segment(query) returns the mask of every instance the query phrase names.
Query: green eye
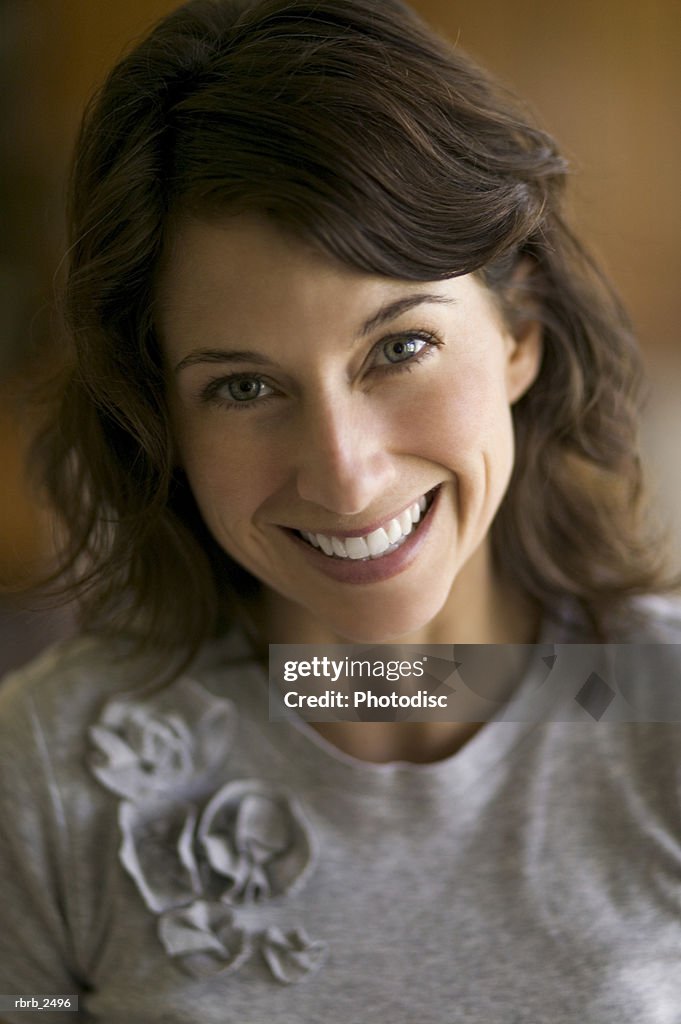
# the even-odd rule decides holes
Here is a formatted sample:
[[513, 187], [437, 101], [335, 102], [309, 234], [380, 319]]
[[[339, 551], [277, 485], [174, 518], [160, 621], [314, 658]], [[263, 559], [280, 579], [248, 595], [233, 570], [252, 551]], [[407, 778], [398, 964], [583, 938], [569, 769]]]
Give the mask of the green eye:
[[425, 339], [417, 337], [403, 337], [389, 340], [383, 346], [383, 353], [388, 361], [392, 363], [397, 363], [405, 361], [420, 353], [427, 344]]
[[276, 394], [276, 389], [258, 375], [244, 373], [214, 379], [207, 384], [200, 393], [201, 400], [222, 408], [241, 409], [263, 405], [270, 397]]
[[237, 402], [250, 402], [263, 396], [269, 390], [266, 384], [261, 379], [253, 377], [244, 377], [240, 378], [234, 378], [227, 383], [227, 390], [230, 398]]

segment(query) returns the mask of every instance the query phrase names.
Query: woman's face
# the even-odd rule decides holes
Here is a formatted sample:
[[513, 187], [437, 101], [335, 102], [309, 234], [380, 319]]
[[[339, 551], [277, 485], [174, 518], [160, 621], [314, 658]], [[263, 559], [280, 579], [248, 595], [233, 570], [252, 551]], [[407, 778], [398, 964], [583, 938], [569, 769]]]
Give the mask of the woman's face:
[[463, 569], [483, 547], [510, 477], [514, 455], [510, 407], [535, 378], [539, 356], [538, 328], [531, 323], [515, 338], [504, 324], [488, 292], [474, 275], [427, 283], [397, 280], [358, 272], [323, 256], [263, 218], [250, 214], [230, 217], [220, 223], [186, 220], [177, 231], [160, 276], [157, 322], [167, 368], [168, 393], [179, 464], [184, 468], [207, 526], [225, 551], [269, 587], [310, 614], [339, 637], [360, 642], [388, 640], [411, 635], [439, 614]]

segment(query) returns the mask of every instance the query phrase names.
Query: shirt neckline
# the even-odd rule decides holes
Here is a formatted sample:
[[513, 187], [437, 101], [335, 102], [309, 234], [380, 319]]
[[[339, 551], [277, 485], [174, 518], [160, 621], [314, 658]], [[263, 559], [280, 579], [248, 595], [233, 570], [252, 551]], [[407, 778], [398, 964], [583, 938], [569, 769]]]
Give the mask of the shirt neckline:
[[391, 785], [398, 779], [403, 786], [426, 786], [457, 782], [460, 786], [468, 785], [504, 758], [540, 724], [534, 720], [513, 721], [513, 709], [539, 681], [541, 658], [551, 657], [554, 644], [568, 642], [573, 638], [575, 619], [562, 610], [557, 617], [545, 617], [535, 647], [539, 649], [509, 700], [498, 709], [494, 716], [453, 754], [433, 762], [414, 762], [403, 760], [372, 762], [348, 754], [323, 737], [313, 726], [297, 716], [280, 721], [269, 721], [268, 676], [260, 664], [251, 663], [258, 680], [253, 679], [246, 690], [252, 712], [261, 724], [266, 741], [287, 757], [295, 757], [303, 771], [311, 772], [316, 779], [326, 785], [346, 787], [353, 784], [364, 788], [365, 792]]

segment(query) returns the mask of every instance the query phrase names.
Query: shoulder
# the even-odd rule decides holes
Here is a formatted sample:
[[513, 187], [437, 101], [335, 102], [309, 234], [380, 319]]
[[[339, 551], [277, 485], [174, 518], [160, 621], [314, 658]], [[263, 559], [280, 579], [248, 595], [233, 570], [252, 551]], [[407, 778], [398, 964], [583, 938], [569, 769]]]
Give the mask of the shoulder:
[[[54, 979], [46, 991], [74, 991], [65, 976], [90, 977], [92, 961], [118, 889], [119, 821], [126, 800], [152, 807], [213, 789], [235, 728], [232, 702], [210, 693], [186, 674], [162, 688], [151, 688], [159, 662], [131, 656], [124, 646], [83, 637], [57, 646], [0, 684], [0, 883], [0, 896], [8, 927], [0, 930], [0, 988], [7, 981], [6, 970], [24, 978], [24, 991], [41, 991], [39, 978]], [[16, 966], [35, 963], [36, 977], [31, 978]], [[43, 920], [50, 921], [49, 935], [44, 935]]]
[[0, 684], [0, 756], [3, 762], [5, 779], [18, 776], [30, 761], [39, 762], [48, 773], [55, 762], [78, 764], [82, 755], [86, 724], [96, 715], [99, 707], [116, 690], [124, 688], [127, 673], [113, 649], [91, 638], [79, 638], [60, 643], [49, 649], [34, 661], [7, 676]]
[[115, 694], [129, 688], [135, 678], [143, 679], [144, 668], [121, 658], [121, 651], [93, 638], [78, 638], [55, 645], [33, 662], [8, 676], [0, 685], [0, 816], [8, 824], [0, 844], [10, 844], [12, 856], [5, 849], [3, 869], [31, 862], [40, 878], [54, 861], [67, 863], [74, 837], [84, 826], [102, 835], [110, 825], [105, 824], [111, 804], [88, 768], [92, 747], [89, 729]]
[[83, 705], [94, 705], [106, 695], [125, 686], [130, 676], [130, 666], [121, 663], [121, 651], [94, 638], [80, 637], [58, 643], [44, 652], [34, 660], [7, 675], [0, 684], [0, 718], [5, 719], [38, 707], [53, 717], [77, 718]]
[[621, 767], [626, 764], [632, 786], [636, 785], [640, 799], [656, 805], [660, 818], [667, 816], [670, 830], [678, 837], [681, 820], [681, 597], [652, 595], [637, 599], [632, 605], [633, 615], [622, 632], [603, 648], [604, 680], [610, 689], [605, 698], [612, 701], [613, 715], [606, 711], [602, 718], [614, 724], [607, 743], [612, 744], [610, 763]]
[[[613, 644], [681, 644], [681, 594], [651, 594], [631, 599], [615, 613], [607, 615], [606, 642]], [[593, 631], [583, 611], [573, 599], [565, 599], [552, 608], [546, 609], [542, 637], [545, 642], [576, 644], [594, 644]]]
[[45, 772], [52, 780], [65, 780], [69, 792], [78, 783], [92, 787], [94, 762], [126, 759], [131, 752], [113, 748], [110, 736], [122, 737], [140, 749], [158, 745], [160, 732], [169, 743], [178, 721], [182, 721], [187, 745], [201, 745], [210, 722], [224, 724], [240, 691], [253, 672], [253, 662], [243, 638], [234, 631], [221, 640], [204, 645], [188, 668], [168, 682], [167, 663], [154, 654], [137, 654], [128, 639], [110, 640], [87, 635], [61, 642], [0, 682], [0, 761], [6, 786], [26, 775], [36, 778]]
[[151, 665], [143, 659], [127, 657], [124, 644], [108, 643], [93, 637], [81, 637], [62, 642], [49, 649], [32, 662], [7, 676], [0, 684], [0, 755], [13, 775], [30, 759], [41, 761], [50, 772], [58, 765], [63, 769], [79, 770], [86, 750], [88, 725], [98, 716], [102, 707], [118, 693], [145, 689], [151, 678]]
[[181, 782], [191, 787], [215, 767], [233, 730], [238, 682], [249, 676], [252, 665], [235, 636], [204, 648], [186, 672], [163, 684], [160, 663], [157, 657], [132, 654], [131, 644], [84, 637], [59, 644], [0, 683], [0, 761], [3, 765], [0, 800], [16, 800], [17, 788], [29, 777], [37, 788], [42, 778], [42, 805], [46, 808], [49, 794], [59, 792], [63, 801], [86, 800], [100, 805], [106, 789], [120, 796], [138, 796], [140, 785], [152, 792]]
[[236, 633], [221, 641], [205, 645], [187, 669], [170, 683], [162, 684], [167, 665], [158, 656], [135, 653], [132, 644], [125, 640], [107, 640], [93, 636], [81, 636], [56, 644], [27, 665], [11, 673], [0, 682], [0, 723], [6, 726], [30, 719], [54, 732], [79, 733], [110, 702], [116, 699], [143, 702], [166, 692], [176, 692], [191, 678], [211, 677], [216, 670], [248, 663], [247, 649]]
[[[681, 726], [681, 598], [652, 596], [639, 599], [634, 606], [635, 616], [624, 631], [605, 647], [605, 654], [618, 695], [623, 699], [621, 715], [625, 720], [651, 726], [657, 735], [652, 738], [659, 746], [668, 739], [673, 757], [678, 763], [681, 750], [680, 738]], [[665, 724], [670, 727], [667, 731], [654, 728]]]
[[[121, 685], [125, 673], [105, 646], [88, 638], [59, 644], [0, 683], [0, 820], [0, 893], [12, 945], [7, 945], [7, 936], [0, 933], [0, 982], [9, 982], [7, 972], [21, 979], [27, 991], [39, 991], [41, 982], [47, 991], [74, 991], [72, 977], [82, 976], [82, 965], [88, 961], [88, 945], [96, 931], [96, 893], [101, 891], [101, 879], [96, 877], [97, 870], [105, 870], [116, 829], [111, 803], [86, 768], [88, 749], [87, 727], [103, 700]], [[78, 889], [69, 881], [78, 878]]]
[[656, 643], [681, 644], [681, 595], [664, 596], [658, 595], [651, 595], [637, 599], [632, 603], [633, 617], [627, 636], [622, 636], [622, 642], [635, 643]]
[[681, 597], [650, 595], [634, 599], [611, 627], [605, 642], [595, 643], [584, 619], [571, 605], [558, 609], [560, 617], [551, 638], [556, 644], [555, 670], [549, 675], [551, 686], [543, 692], [548, 715], [568, 746], [568, 760], [590, 763], [592, 758], [600, 758], [627, 778], [637, 776], [673, 803], [673, 817], [679, 827], [681, 791]]

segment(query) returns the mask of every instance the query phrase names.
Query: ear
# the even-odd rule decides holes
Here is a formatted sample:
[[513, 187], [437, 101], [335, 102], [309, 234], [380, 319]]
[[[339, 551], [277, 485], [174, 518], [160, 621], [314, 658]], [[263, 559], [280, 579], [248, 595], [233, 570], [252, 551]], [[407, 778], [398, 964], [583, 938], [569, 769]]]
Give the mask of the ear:
[[538, 376], [543, 350], [543, 328], [539, 320], [523, 320], [514, 326], [511, 336], [506, 369], [506, 388], [509, 404], [514, 404], [527, 392]]
[[525, 259], [519, 265], [514, 274], [508, 290], [507, 303], [510, 310], [509, 322], [507, 326], [508, 336], [506, 375], [506, 388], [509, 404], [514, 404], [527, 392], [538, 376], [543, 352], [543, 327], [539, 314], [539, 307], [530, 282], [531, 274], [537, 270], [532, 260]]

